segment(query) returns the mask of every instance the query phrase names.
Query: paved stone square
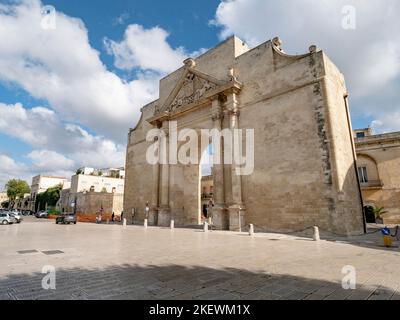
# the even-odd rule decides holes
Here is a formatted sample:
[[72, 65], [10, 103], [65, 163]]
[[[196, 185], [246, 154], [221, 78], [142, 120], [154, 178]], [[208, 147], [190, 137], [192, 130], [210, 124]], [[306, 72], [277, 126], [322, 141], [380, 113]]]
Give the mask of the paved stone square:
[[[205, 234], [200, 230], [150, 228], [146, 230], [140, 226], [100, 225], [93, 224], [57, 225], [52, 221], [38, 220], [29, 217], [20, 225], [0, 226], [0, 299], [191, 299], [208, 299], [212, 300], [235, 299], [400, 299], [400, 253], [397, 242], [392, 250], [382, 247], [379, 233], [351, 239], [333, 239], [312, 242], [309, 238], [290, 235], [260, 234], [253, 238], [245, 234], [214, 231]], [[342, 268], [347, 265], [355, 266], [357, 273], [357, 290], [342, 290]], [[46, 264], [56, 267], [56, 290], [44, 290], [41, 285], [44, 275], [40, 272]]]

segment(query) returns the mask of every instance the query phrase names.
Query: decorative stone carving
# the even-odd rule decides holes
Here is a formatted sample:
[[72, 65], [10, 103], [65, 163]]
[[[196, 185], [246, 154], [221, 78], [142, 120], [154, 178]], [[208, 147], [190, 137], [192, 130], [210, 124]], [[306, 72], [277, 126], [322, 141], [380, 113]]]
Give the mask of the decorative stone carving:
[[211, 82], [199, 77], [192, 73], [188, 73], [179, 92], [173, 101], [168, 109], [169, 113], [173, 111], [180, 107], [199, 101], [207, 92], [216, 88], [217, 84]]
[[279, 37], [275, 37], [272, 41], [275, 47], [281, 51], [283, 51], [282, 48], [282, 41]]

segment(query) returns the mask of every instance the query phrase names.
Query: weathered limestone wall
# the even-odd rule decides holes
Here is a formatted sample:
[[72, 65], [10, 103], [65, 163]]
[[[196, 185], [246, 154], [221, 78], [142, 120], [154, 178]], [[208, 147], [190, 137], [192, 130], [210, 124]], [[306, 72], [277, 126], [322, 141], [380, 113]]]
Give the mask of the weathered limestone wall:
[[[126, 170], [123, 211], [128, 223], [132, 223], [134, 217], [136, 222], [143, 222], [145, 215], [145, 211], [146, 203], [151, 201], [154, 193], [153, 186], [155, 182], [153, 175], [153, 167], [146, 162], [146, 152], [151, 143], [146, 141], [147, 132], [153, 127], [145, 120], [153, 115], [157, 101], [143, 108], [142, 118], [133, 132], [133, 129], [128, 136], [128, 144], [126, 156]], [[137, 210], [135, 216], [133, 214], [133, 209]]]
[[353, 133], [350, 118], [350, 112], [347, 108], [346, 103], [347, 91], [344, 78], [338, 69], [324, 53], [323, 58], [326, 75], [322, 83], [323, 91], [322, 93], [327, 107], [328, 135], [331, 158], [333, 183], [331, 199], [333, 200], [335, 208], [331, 212], [333, 231], [340, 233], [355, 234], [364, 227], [364, 219], [362, 201], [356, 174], [356, 156], [353, 139]]

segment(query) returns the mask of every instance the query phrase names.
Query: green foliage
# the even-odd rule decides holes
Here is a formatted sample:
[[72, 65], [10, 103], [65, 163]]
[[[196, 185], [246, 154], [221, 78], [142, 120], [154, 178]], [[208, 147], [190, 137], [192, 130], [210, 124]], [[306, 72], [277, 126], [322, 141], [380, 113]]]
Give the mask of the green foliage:
[[46, 205], [47, 203], [47, 207], [55, 207], [60, 197], [62, 186], [60, 185], [57, 186], [52, 188], [47, 189], [46, 192], [37, 195], [36, 200], [36, 211], [40, 210], [44, 210], [46, 209]]
[[10, 179], [6, 185], [7, 193], [7, 195], [11, 201], [13, 201], [17, 199], [15, 198], [22, 197], [26, 194], [31, 192], [31, 190], [27, 182], [23, 180], [12, 179], [11, 181]]
[[9, 206], [10, 202], [9, 201], [5, 201], [1, 203], [1, 208], [7, 209]]
[[76, 171], [76, 175], [79, 175], [83, 173], [81, 169], [79, 169]]
[[101, 170], [98, 172], [98, 176], [103, 176], [103, 172]]
[[384, 209], [386, 208], [381, 207], [383, 208], [374, 208], [374, 212], [376, 219], [382, 219], [382, 215], [388, 212]]
[[48, 214], [53, 215], [60, 215], [60, 211], [56, 210], [56, 207], [52, 206], [49, 207], [49, 205], [47, 210]]
[[103, 187], [101, 192], [106, 193], [107, 193], [107, 191], [106, 187]]

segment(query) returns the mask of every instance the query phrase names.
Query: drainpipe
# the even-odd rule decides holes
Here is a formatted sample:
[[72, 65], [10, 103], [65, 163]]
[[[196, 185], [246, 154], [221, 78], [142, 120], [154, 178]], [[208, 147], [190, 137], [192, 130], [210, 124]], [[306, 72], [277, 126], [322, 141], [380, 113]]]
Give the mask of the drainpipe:
[[363, 198], [361, 188], [356, 159], [357, 161], [355, 142], [354, 144], [353, 131], [351, 126], [348, 101], [349, 94], [345, 92], [344, 97], [345, 107], [348, 124], [348, 126], [350, 137], [352, 148], [353, 159], [353, 163], [357, 181], [359, 196], [360, 196], [362, 212], [363, 223], [364, 233], [367, 233], [367, 226], [365, 216]]

